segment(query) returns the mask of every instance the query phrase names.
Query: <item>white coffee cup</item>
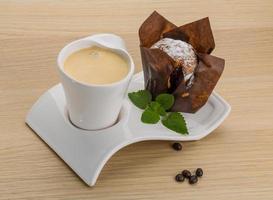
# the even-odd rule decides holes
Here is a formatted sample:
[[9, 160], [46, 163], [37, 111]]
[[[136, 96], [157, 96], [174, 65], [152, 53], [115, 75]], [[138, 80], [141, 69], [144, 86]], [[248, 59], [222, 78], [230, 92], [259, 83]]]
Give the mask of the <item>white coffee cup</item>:
[[[72, 123], [79, 128], [90, 130], [94, 130], [106, 128], [114, 124], [118, 120], [118, 116], [130, 81], [134, 72], [134, 64], [131, 57], [127, 51], [123, 41], [120, 37], [113, 34], [98, 34], [92, 36], [77, 40], [66, 45], [60, 52], [57, 59], [58, 69], [60, 76], [66, 99], [69, 116]], [[120, 55], [128, 62], [129, 72], [123, 79], [113, 83], [100, 85], [83, 83], [76, 80], [64, 71], [64, 62], [70, 54], [81, 49], [90, 47], [95, 45], [97, 46], [108, 49]]]

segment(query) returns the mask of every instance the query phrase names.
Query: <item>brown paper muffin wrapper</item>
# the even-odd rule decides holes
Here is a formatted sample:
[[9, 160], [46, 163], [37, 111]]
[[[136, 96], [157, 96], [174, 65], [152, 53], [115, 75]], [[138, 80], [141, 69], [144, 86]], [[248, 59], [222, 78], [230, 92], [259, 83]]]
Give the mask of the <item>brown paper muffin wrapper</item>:
[[[214, 40], [208, 17], [179, 27], [177, 27], [155, 11], [145, 20], [139, 29], [140, 47], [142, 62], [144, 76], [145, 88], [152, 93], [153, 98], [162, 93], [169, 93], [173, 94], [175, 98], [175, 102], [171, 110], [172, 111], [193, 113], [200, 109], [207, 101], [219, 79], [224, 69], [224, 59], [209, 55], [215, 47]], [[198, 65], [195, 69], [193, 83], [191, 87], [187, 88], [184, 80], [183, 73], [175, 70], [177, 70], [175, 61], [163, 51], [159, 49], [149, 49], [153, 44], [165, 37], [184, 41], [192, 45], [196, 52], [198, 60]]]

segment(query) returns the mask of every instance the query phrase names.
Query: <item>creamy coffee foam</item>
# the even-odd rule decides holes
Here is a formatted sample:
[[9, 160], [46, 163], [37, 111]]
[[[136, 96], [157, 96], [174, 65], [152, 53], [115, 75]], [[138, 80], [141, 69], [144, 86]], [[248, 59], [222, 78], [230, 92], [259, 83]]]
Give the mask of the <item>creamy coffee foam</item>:
[[89, 84], [107, 84], [111, 83], [116, 82], [124, 78], [127, 74], [129, 70], [128, 63], [122, 56], [112, 51], [98, 47], [94, 46], [88, 48], [82, 49], [73, 53], [65, 60], [64, 65], [64, 71], [72, 77], [77, 80]]

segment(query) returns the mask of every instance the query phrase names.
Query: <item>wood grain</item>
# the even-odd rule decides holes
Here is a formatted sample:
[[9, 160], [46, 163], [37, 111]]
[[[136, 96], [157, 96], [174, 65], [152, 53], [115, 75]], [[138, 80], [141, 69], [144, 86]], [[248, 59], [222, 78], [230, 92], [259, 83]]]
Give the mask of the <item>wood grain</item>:
[[[0, 1], [0, 148], [0, 199], [165, 199], [234, 199], [273, 199], [273, 56], [273, 0], [240, 0], [218, 1], [214, 0], [154, 1], [135, 0], [93, 1], [45, 1], [21, 1]], [[183, 24], [206, 16], [210, 17], [217, 48], [213, 54], [226, 59], [226, 69], [216, 89], [232, 106], [231, 116], [212, 134], [201, 141], [184, 143], [183, 152], [175, 152], [170, 147], [170, 143], [161, 141], [143, 142], [129, 146], [117, 153], [104, 168], [95, 187], [91, 188], [87, 187], [62, 160], [25, 125], [24, 119], [28, 110], [41, 94], [59, 81], [56, 70], [55, 62], [58, 51], [67, 43], [77, 38], [100, 32], [113, 32], [123, 37], [135, 61], [138, 71], [141, 69], [137, 30], [143, 20], [155, 9], [177, 24]], [[191, 187], [188, 183], [178, 184], [173, 180], [174, 174], [185, 168], [193, 169], [201, 166], [206, 174], [197, 185]]]

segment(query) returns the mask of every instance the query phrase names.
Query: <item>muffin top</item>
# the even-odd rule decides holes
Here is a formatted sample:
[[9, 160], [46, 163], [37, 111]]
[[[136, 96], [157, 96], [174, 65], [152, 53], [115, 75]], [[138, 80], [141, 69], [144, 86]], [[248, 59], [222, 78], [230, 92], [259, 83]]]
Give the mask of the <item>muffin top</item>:
[[155, 49], [157, 48], [163, 51], [169, 55], [176, 63], [176, 67], [182, 67], [183, 72], [184, 76], [184, 80], [187, 81], [194, 78], [193, 77], [194, 71], [197, 66], [198, 63], [194, 48], [189, 44], [180, 40], [176, 40], [169, 38], [163, 38], [151, 46], [151, 49]]

